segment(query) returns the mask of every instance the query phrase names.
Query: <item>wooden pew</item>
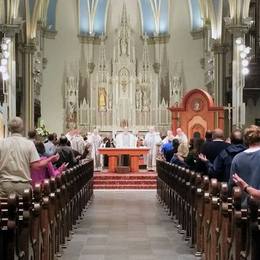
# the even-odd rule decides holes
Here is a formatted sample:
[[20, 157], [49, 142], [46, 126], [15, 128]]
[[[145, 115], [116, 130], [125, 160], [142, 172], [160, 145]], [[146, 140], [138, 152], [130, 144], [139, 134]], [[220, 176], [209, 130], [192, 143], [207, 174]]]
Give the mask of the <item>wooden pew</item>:
[[246, 208], [242, 208], [242, 192], [238, 187], [234, 187], [232, 195], [230, 197], [227, 183], [218, 183], [216, 179], [211, 179], [207, 176], [203, 176], [199, 173], [192, 172], [186, 169], [158, 160], [157, 165], [158, 178], [157, 187], [157, 195], [159, 200], [169, 211], [169, 215], [175, 219], [177, 224], [178, 230], [181, 234], [185, 234], [184, 239], [189, 240], [189, 245], [195, 248], [194, 254], [205, 260], [231, 260], [245, 259], [256, 260], [260, 259], [260, 250], [259, 246], [260, 240], [260, 203], [251, 198]]
[[33, 259], [38, 260], [53, 260], [62, 255], [62, 245], [65, 245], [71, 234], [73, 225], [76, 225], [77, 219], [81, 217], [84, 209], [90, 201], [93, 194], [93, 162], [91, 161], [86, 164], [77, 166], [66, 171], [59, 176], [46, 180], [41, 184], [36, 184], [33, 192], [30, 190], [25, 190], [23, 196], [19, 198], [14, 194], [10, 194], [9, 198], [0, 198], [0, 259], [5, 259], [9, 260], [18, 259], [29, 260]]

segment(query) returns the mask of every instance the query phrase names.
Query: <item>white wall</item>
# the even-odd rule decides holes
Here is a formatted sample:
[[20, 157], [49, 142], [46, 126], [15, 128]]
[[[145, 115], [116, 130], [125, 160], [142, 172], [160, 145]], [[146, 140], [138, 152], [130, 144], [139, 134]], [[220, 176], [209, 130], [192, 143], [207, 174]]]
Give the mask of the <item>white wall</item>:
[[[64, 122], [63, 103], [63, 89], [65, 69], [65, 64], [75, 64], [75, 71], [81, 55], [81, 46], [77, 37], [78, 33], [77, 22], [77, 9], [76, 0], [71, 1], [65, 0], [59, 0], [57, 8], [57, 22], [56, 27], [58, 34], [54, 40], [47, 39], [45, 43], [45, 55], [48, 60], [47, 68], [44, 70], [42, 94], [42, 118], [48, 130], [63, 133]], [[203, 56], [202, 49], [202, 40], [193, 40], [190, 34], [190, 22], [188, 6], [188, 1], [178, 0], [172, 0], [171, 11], [171, 23], [170, 27], [171, 35], [170, 41], [168, 45], [169, 58], [172, 68], [176, 62], [183, 62], [185, 88], [188, 90], [199, 87], [203, 87], [203, 72], [200, 67], [200, 60]], [[111, 5], [109, 10], [107, 31], [109, 36], [106, 43], [106, 47], [109, 59], [112, 55], [112, 49], [114, 37], [112, 35], [119, 24], [123, 1], [121, 0], [111, 0]], [[131, 24], [135, 32], [135, 36], [137, 44], [141, 44], [140, 35], [140, 20], [137, 0], [129, 0], [124, 2], [126, 2]], [[136, 55], [141, 58], [142, 51], [142, 47], [136, 46]]]

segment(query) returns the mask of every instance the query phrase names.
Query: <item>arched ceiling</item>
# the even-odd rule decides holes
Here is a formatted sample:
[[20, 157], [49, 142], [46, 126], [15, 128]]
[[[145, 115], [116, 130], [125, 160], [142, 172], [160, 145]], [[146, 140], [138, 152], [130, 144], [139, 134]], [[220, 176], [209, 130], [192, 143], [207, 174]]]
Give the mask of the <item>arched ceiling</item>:
[[169, 19], [170, 5], [170, 1], [168, 0], [139, 0], [139, 7], [141, 19], [142, 29], [142, 33], [147, 35], [150, 36], [157, 36], [169, 34]]
[[200, 0], [189, 0], [190, 19], [191, 21], [191, 30], [194, 31], [199, 31], [202, 27], [203, 29], [203, 15], [201, 11]]
[[107, 13], [109, 4], [109, 0], [78, 0], [78, 4], [79, 24], [79, 31], [80, 35], [85, 36], [83, 35], [92, 36], [99, 36], [103, 34], [106, 34], [106, 27]]
[[[186, 0], [187, 2], [182, 4], [189, 4], [191, 27], [191, 31], [198, 31], [203, 28], [206, 24], [210, 25], [211, 31], [211, 37], [216, 40], [220, 39], [222, 35], [222, 25], [224, 17], [229, 19], [230, 23], [239, 24], [245, 23], [248, 16], [250, 0]], [[41, 21], [47, 31], [51, 31], [55, 32], [56, 28], [56, 10], [58, 0], [0, 0], [0, 23], [19, 23], [19, 20], [25, 19], [28, 38], [34, 39], [38, 21]], [[174, 9], [174, 0], [138, 0], [139, 9], [141, 20], [142, 34], [152, 37], [168, 35], [172, 21], [170, 21], [171, 3]], [[69, 0], [76, 2], [78, 9], [78, 14], [79, 36], [85, 36], [96, 37], [106, 33], [106, 28], [109, 5], [113, 3], [113, 0]], [[109, 10], [112, 13], [114, 7]], [[126, 0], [121, 0], [126, 2]]]

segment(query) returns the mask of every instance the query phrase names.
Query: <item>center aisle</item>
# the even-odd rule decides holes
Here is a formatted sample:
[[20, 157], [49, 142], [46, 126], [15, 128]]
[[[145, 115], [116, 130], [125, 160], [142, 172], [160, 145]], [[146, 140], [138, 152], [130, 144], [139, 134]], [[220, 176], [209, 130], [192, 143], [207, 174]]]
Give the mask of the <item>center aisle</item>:
[[111, 260], [158, 260], [191, 260], [196, 259], [192, 254], [192, 252], [177, 231], [173, 222], [167, 215], [157, 200], [155, 191], [101, 191], [95, 191], [95, 196], [93, 204], [89, 207], [83, 219], [76, 230], [61, 259], [64, 260], [84, 260]]

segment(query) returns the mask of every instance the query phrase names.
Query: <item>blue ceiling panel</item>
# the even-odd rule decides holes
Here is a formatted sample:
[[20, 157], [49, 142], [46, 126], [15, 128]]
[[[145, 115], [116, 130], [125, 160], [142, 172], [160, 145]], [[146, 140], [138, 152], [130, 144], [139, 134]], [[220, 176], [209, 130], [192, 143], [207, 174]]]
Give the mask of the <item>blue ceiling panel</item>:
[[[140, 13], [142, 18], [142, 30], [143, 34], [145, 34], [149, 36], [152, 36], [156, 34], [162, 35], [163, 34], [168, 34], [169, 32], [169, 0], [139, 0]], [[159, 11], [154, 9], [153, 10], [153, 6], [159, 8], [160, 12], [159, 13], [159, 17], [155, 18], [154, 10], [155, 11]], [[159, 23], [159, 32], [156, 25], [156, 24], [157, 23]]]
[[50, 0], [49, 3], [47, 15], [47, 29], [50, 31], [55, 31], [56, 29], [56, 14], [57, 0]]
[[[106, 23], [107, 11], [109, 0], [78, 0], [80, 1], [79, 10], [79, 27], [80, 35], [89, 35], [94, 32], [95, 36], [99, 36], [106, 33]], [[93, 32], [91, 32], [89, 18], [90, 20], [90, 12], [93, 11], [93, 16], [94, 14], [93, 21]], [[88, 9], [90, 8], [96, 5], [96, 9], [90, 10]]]
[[192, 31], [195, 31], [201, 29], [203, 26], [203, 22], [202, 15], [201, 13], [199, 0], [189, 0], [190, 2], [190, 7], [191, 23]]
[[79, 8], [79, 24], [80, 34], [88, 34], [89, 32], [88, 14], [88, 5], [87, 0], [78, 0], [80, 1]]
[[163, 0], [161, 4], [160, 21], [160, 33], [163, 34], [167, 34], [169, 31], [169, 10], [170, 6], [169, 5], [169, 1], [167, 0]]
[[108, 2], [107, 0], [99, 0], [95, 17], [94, 24], [94, 30], [95, 34], [100, 35], [105, 34], [106, 28], [106, 14]]

